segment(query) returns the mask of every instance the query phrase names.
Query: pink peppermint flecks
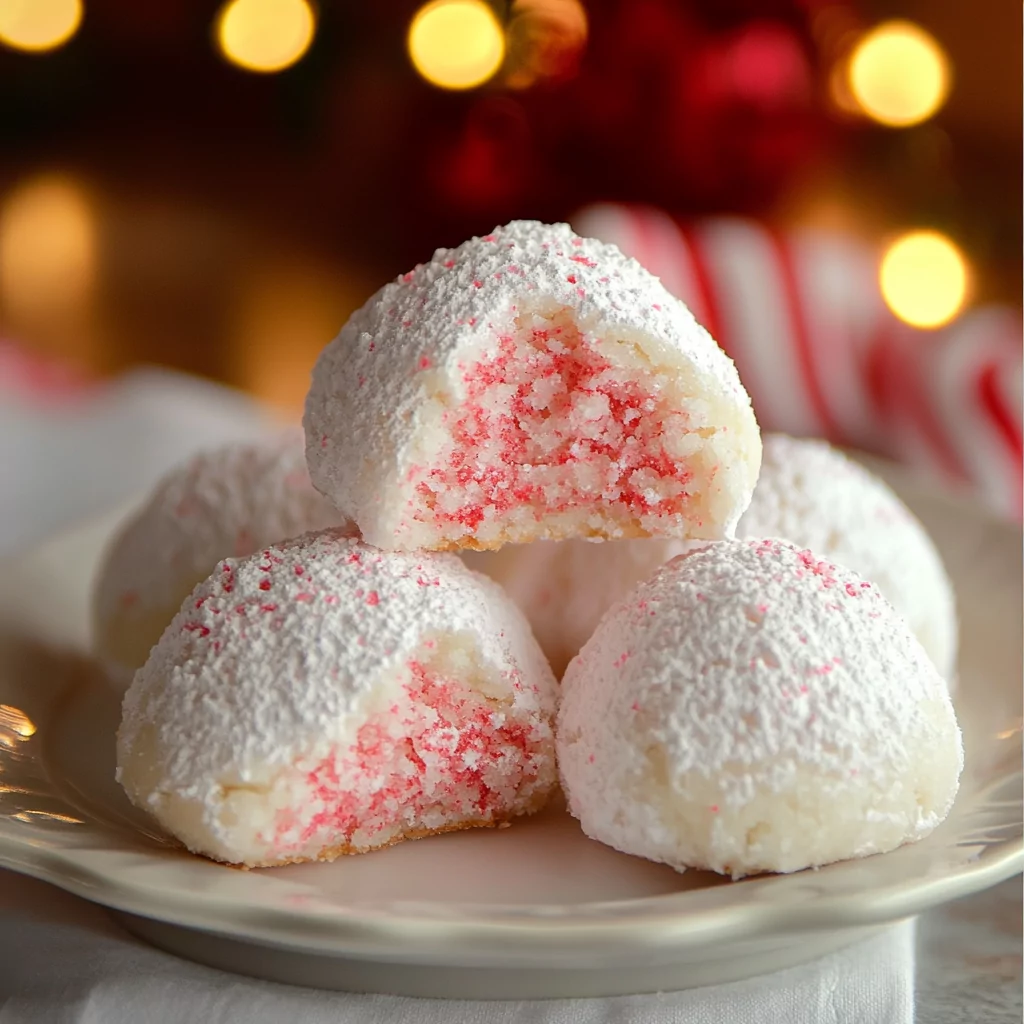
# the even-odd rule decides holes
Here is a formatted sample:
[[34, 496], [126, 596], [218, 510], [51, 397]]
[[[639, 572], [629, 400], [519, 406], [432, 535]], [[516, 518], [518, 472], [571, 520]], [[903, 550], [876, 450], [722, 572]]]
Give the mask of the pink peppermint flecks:
[[[532, 774], [538, 739], [528, 727], [503, 714], [498, 721], [486, 701], [414, 661], [409, 663], [411, 678], [406, 687], [407, 702], [393, 704], [386, 712], [372, 717], [359, 728], [354, 746], [332, 752], [307, 774], [308, 796], [305, 813], [300, 819], [293, 808], [281, 809], [275, 822], [274, 840], [283, 853], [320, 835], [334, 844], [350, 839], [357, 830], [370, 836], [392, 826], [396, 820], [419, 818], [441, 806], [471, 807], [481, 819], [489, 820], [502, 811], [502, 797], [485, 780], [485, 765], [500, 763], [509, 765], [512, 789]], [[444, 779], [427, 786], [428, 764]], [[397, 735], [389, 723], [400, 716], [402, 728]]]

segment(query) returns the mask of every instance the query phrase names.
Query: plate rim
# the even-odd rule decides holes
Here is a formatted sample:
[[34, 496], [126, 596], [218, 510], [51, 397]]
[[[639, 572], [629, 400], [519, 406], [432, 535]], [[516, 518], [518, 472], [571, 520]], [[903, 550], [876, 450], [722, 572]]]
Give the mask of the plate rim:
[[[912, 916], [930, 907], [981, 890], [1024, 871], [1024, 835], [986, 844], [977, 856], [938, 876], [898, 882], [857, 893], [815, 894], [814, 898], [787, 903], [752, 900], [727, 906], [680, 907], [693, 892], [672, 893], [605, 903], [506, 906], [433, 904], [448, 911], [435, 916], [397, 912], [397, 908], [432, 906], [408, 901], [383, 910], [374, 905], [358, 908], [324, 904], [315, 912], [225, 899], [222, 895], [159, 887], [120, 877], [114, 871], [81, 861], [79, 846], [42, 846], [5, 829], [0, 819], [0, 866], [45, 881], [73, 894], [118, 911], [262, 945], [360, 959], [404, 963], [448, 962], [452, 954], [477, 962], [528, 963], [534, 968], [562, 969], [572, 945], [585, 935], [582, 955], [590, 966], [600, 961], [620, 963], [623, 950], [641, 951], [645, 958], [669, 956], [699, 946], [768, 936], [879, 925]], [[138, 502], [132, 501], [86, 520], [17, 555], [0, 560], [0, 579], [56, 547], [109, 529]], [[890, 463], [887, 470], [917, 492], [983, 524], [1017, 532], [1016, 525], [954, 493], [942, 492]], [[743, 880], [753, 894], [778, 881], [775, 875]], [[112, 844], [98, 850], [103, 855], [155, 856], [141, 850], [120, 850]], [[616, 913], [599, 918], [580, 909], [615, 905]], [[49, 708], [58, 704], [69, 688], [64, 687], [49, 694]], [[472, 916], [452, 911], [472, 907]]]
[[[378, 913], [333, 905], [319, 913], [234, 903], [176, 889], [173, 896], [162, 896], [157, 888], [118, 881], [109, 873], [79, 863], [59, 849], [38, 849], [0, 834], [0, 867], [19, 872], [111, 909], [175, 925], [270, 946], [362, 959], [412, 963], [446, 961], [454, 950], [482, 961], [550, 957], [585, 936], [587, 948], [580, 954], [592, 965], [601, 956], [618, 962], [623, 949], [643, 951], [644, 958], [742, 938], [869, 927], [902, 920], [935, 906], [992, 886], [1024, 871], [1024, 839], [1018, 837], [994, 845], [950, 875], [874, 890], [869, 900], [842, 893], [787, 905], [771, 902], [707, 908], [683, 912], [670, 905], [686, 898], [686, 892], [614, 902], [637, 913], [618, 913], [611, 922], [571, 912], [577, 906], [600, 907], [604, 904], [546, 905], [550, 911], [570, 911], [528, 917], [525, 909], [520, 920], [402, 916], [390, 911]], [[440, 929], [458, 934], [446, 934], [446, 957], [434, 947]], [[744, 880], [741, 884], [771, 885], [776, 876]], [[669, 904], [658, 914], [647, 913], [650, 904]], [[14, 856], [27, 848], [35, 850], [33, 859]], [[473, 903], [476, 912], [503, 908]], [[546, 965], [558, 970], [561, 959]], [[486, 950], [473, 948], [485, 942]]]

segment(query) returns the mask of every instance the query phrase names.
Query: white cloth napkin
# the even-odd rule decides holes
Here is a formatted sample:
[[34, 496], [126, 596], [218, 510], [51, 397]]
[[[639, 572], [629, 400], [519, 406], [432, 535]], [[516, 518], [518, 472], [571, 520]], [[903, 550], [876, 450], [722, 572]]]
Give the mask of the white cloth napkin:
[[[872, 939], [807, 965], [748, 981], [678, 993], [605, 999], [522, 1002], [452, 1002], [319, 992], [251, 980], [192, 964], [151, 948], [125, 933], [103, 910], [42, 883], [0, 871], [0, 1024], [243, 1024], [493, 1024], [520, 1021], [532, 1024], [748, 1024], [908, 1024], [913, 1018], [914, 943], [912, 922], [900, 924]], [[195, 449], [260, 433], [270, 417], [242, 396], [210, 384], [162, 371], [143, 371], [65, 401], [0, 386], [0, 554], [19, 549], [133, 495]]]
[[127, 934], [99, 908], [42, 883], [0, 873], [0, 1024], [350, 1024], [747, 1024], [909, 1024], [913, 1018], [914, 921], [903, 922], [866, 941], [812, 963], [767, 976], [719, 986], [665, 994], [581, 1000], [521, 1001], [449, 1001], [321, 992], [243, 978], [181, 960], [147, 946]]
[[271, 419], [256, 404], [241, 394], [203, 380], [165, 370], [142, 369], [110, 383], [70, 393], [20, 389], [13, 377], [0, 381], [0, 557], [107, 510], [151, 486], [168, 469], [198, 449], [252, 436], [267, 428]]

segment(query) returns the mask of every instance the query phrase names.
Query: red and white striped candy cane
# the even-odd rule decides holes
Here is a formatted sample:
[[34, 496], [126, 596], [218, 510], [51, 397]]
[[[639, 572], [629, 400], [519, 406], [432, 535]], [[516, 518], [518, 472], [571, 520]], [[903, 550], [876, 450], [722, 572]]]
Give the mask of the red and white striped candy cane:
[[824, 436], [837, 443], [883, 452], [978, 487], [1000, 511], [1021, 514], [1021, 329], [1019, 312], [995, 307], [970, 311], [942, 331], [918, 331], [899, 322], [885, 307], [877, 285], [877, 251], [855, 239], [806, 227], [781, 234], [753, 221], [729, 217], [683, 225], [658, 209], [603, 203], [580, 211], [573, 224], [580, 233], [612, 242], [657, 274], [671, 291], [680, 296], [736, 362], [764, 428], [804, 436]]
[[890, 382], [886, 421], [893, 425], [891, 454], [913, 463], [927, 465], [950, 478], [965, 480], [982, 493], [995, 509], [1019, 518], [1022, 510], [1022, 376], [1020, 315], [1009, 308], [990, 306], [969, 311], [949, 326], [937, 332], [921, 332], [899, 325], [884, 342], [889, 366], [886, 376]]

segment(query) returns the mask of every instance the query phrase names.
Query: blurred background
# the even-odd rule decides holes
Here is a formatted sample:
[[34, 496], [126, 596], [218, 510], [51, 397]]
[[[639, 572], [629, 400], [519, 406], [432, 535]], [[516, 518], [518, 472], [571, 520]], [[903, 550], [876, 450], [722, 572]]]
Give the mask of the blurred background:
[[[233, 385], [291, 416], [301, 405], [312, 361], [350, 313], [384, 281], [447, 246], [516, 217], [560, 220], [623, 245], [680, 293], [738, 362], [766, 424], [886, 451], [894, 393], [916, 424], [904, 446], [965, 477], [976, 439], [941, 438], [943, 412], [963, 401], [948, 390], [964, 373], [1012, 465], [985, 469], [992, 478], [1015, 474], [997, 505], [1019, 511], [1021, 216], [1021, 15], [1018, 6], [991, 0], [552, 0], [0, 0], [0, 369], [53, 391], [151, 363]], [[947, 345], [951, 352], [937, 378], [912, 368]]]

